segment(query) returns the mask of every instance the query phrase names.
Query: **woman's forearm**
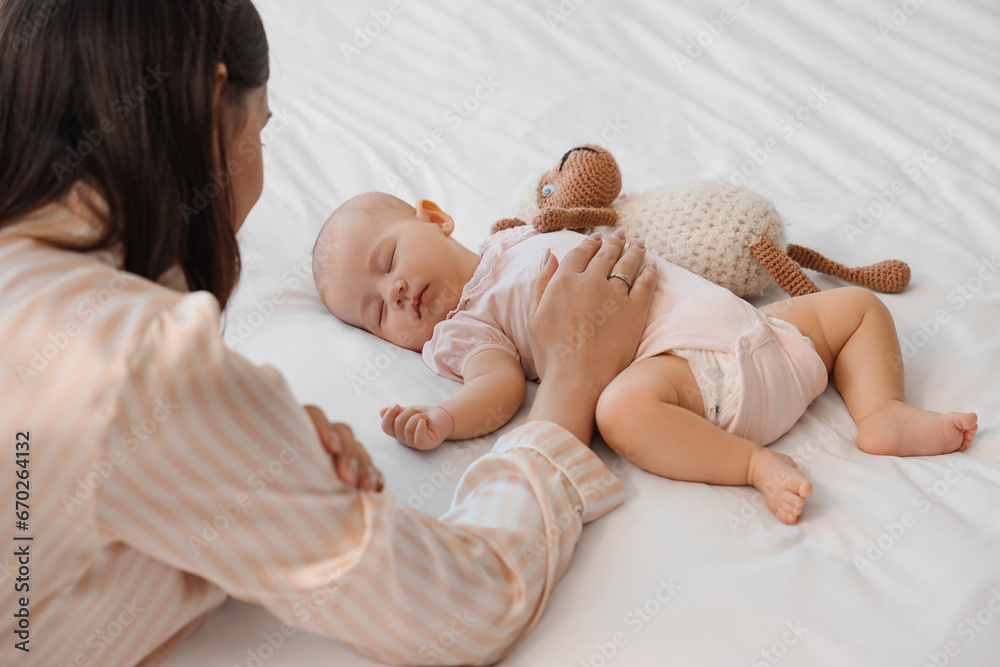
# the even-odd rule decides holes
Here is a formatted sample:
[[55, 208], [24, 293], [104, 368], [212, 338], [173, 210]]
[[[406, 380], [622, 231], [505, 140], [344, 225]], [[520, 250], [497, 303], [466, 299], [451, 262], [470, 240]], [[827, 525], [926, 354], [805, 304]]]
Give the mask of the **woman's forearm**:
[[532, 404], [528, 419], [549, 421], [557, 424], [568, 430], [582, 442], [589, 445], [593, 431], [595, 411], [600, 392], [595, 390], [579, 373], [565, 373], [553, 372], [541, 382]]

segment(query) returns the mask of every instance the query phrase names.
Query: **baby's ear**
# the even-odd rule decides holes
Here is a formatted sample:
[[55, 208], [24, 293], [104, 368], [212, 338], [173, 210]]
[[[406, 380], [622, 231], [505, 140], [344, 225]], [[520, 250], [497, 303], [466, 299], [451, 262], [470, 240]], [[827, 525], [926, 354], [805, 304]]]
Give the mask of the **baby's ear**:
[[449, 237], [454, 230], [454, 222], [452, 217], [444, 211], [435, 203], [426, 199], [421, 199], [416, 203], [415, 208], [417, 217], [422, 220], [438, 226]]

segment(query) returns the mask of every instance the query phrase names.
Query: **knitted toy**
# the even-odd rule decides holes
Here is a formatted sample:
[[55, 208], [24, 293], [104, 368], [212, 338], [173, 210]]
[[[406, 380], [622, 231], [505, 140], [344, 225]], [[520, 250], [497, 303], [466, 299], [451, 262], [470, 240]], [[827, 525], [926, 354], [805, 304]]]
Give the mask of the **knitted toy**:
[[493, 225], [491, 233], [530, 222], [540, 232], [568, 229], [580, 230], [615, 225], [624, 228], [628, 241], [643, 238], [649, 251], [670, 262], [687, 269], [746, 298], [760, 296], [773, 281], [789, 295], [796, 296], [820, 291], [801, 269], [808, 268], [886, 293], [900, 292], [909, 282], [910, 270], [907, 264], [893, 259], [862, 268], [849, 268], [830, 260], [810, 249], [786, 243], [784, 223], [770, 202], [747, 188], [713, 182], [701, 182], [618, 198], [622, 178], [616, 161], [606, 149], [591, 144], [570, 149], [555, 168], [515, 193], [514, 212], [517, 217], [502, 219]]

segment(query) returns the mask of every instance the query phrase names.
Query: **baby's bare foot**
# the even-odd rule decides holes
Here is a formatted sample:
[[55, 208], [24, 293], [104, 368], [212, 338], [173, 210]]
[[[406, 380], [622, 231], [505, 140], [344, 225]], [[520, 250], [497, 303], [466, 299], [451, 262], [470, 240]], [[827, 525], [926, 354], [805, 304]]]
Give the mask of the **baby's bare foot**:
[[805, 500], [812, 492], [811, 483], [801, 474], [792, 458], [761, 446], [751, 456], [748, 475], [748, 482], [757, 488], [762, 494], [772, 512], [783, 522], [790, 525], [796, 524], [803, 509]]
[[978, 419], [975, 413], [962, 413], [954, 412], [943, 414], [914, 408], [899, 401], [891, 401], [882, 409], [865, 417], [858, 425], [857, 444], [862, 451], [873, 454], [903, 456], [922, 456], [942, 454], [966, 450], [978, 429]]

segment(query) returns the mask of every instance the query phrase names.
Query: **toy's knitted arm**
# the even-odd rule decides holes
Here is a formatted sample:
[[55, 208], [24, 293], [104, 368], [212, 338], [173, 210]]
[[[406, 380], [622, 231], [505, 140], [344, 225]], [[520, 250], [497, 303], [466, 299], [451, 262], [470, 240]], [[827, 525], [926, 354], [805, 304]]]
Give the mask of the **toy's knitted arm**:
[[555, 207], [541, 209], [536, 215], [532, 223], [535, 229], [541, 233], [566, 229], [572, 230], [603, 226], [614, 226], [617, 221], [617, 211], [610, 208], [593, 208], [589, 207], [575, 208], [560, 208]]

